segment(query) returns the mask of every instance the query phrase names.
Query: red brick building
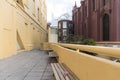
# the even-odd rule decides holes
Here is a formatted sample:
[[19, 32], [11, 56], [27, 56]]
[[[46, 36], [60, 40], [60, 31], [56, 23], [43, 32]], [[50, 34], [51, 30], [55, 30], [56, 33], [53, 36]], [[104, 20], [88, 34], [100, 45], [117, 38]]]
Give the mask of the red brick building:
[[120, 28], [120, 0], [83, 0], [85, 1], [81, 1], [81, 6], [79, 7], [76, 6], [76, 3], [73, 9], [73, 20], [75, 36], [83, 36], [85, 38], [92, 38], [97, 41], [120, 41], [120, 30], [119, 32]]
[[71, 35], [75, 35], [74, 34], [73, 22], [70, 20], [62, 20], [58, 21], [58, 42], [69, 42], [69, 38]]

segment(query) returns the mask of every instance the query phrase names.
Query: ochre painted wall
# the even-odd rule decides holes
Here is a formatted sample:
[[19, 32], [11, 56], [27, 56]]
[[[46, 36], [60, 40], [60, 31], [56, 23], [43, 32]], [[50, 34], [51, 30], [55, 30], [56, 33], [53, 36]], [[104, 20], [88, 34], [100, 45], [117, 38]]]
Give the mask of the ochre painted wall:
[[[20, 49], [25, 50], [31, 50], [35, 48], [40, 48], [40, 43], [47, 41], [47, 37], [46, 24], [46, 19], [45, 14], [42, 16], [40, 13], [47, 13], [46, 12], [46, 8], [45, 4], [40, 6], [40, 5], [38, 6], [38, 1], [39, 1], [39, 4], [40, 4], [40, 1], [43, 2], [45, 1], [43, 0], [39, 0], [35, 0], [35, 10], [36, 14], [34, 16], [32, 13], [32, 7], [34, 6], [29, 6], [33, 3], [29, 1], [33, 1], [32, 0], [28, 0], [28, 2], [28, 6], [26, 9], [25, 4], [24, 0], [23, 0], [23, 4], [24, 6], [22, 6], [15, 2], [15, 0], [1, 0], [0, 3], [0, 59], [1, 59], [12, 56], [13, 55], [17, 54], [17, 51]], [[37, 12], [37, 8], [41, 8], [42, 6], [42, 11], [41, 9], [39, 13], [40, 14], [38, 15], [43, 17], [37, 17], [38, 16]], [[17, 46], [19, 46], [19, 49], [18, 48]], [[44, 21], [44, 23], [41, 22]]]

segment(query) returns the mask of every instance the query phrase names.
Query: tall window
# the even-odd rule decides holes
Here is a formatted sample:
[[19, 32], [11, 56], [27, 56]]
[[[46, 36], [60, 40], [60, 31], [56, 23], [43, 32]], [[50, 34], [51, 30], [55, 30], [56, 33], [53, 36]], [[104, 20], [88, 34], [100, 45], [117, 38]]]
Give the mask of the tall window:
[[95, 0], [93, 0], [93, 10], [94, 12], [96, 8], [96, 4]]
[[60, 30], [61, 28], [61, 24], [60, 22], [58, 26], [59, 28]]
[[104, 6], [111, 0], [103, 0], [103, 6]]
[[67, 29], [63, 29], [63, 36], [67, 36]]
[[109, 41], [109, 15], [108, 14], [104, 14], [103, 19], [103, 41]]
[[85, 6], [85, 15], [87, 18], [87, 6]]
[[89, 12], [88, 14], [89, 11], [88, 6], [89, 8], [88, 0], [87, 3], [87, 18], [88, 16]]
[[64, 21], [63, 24], [63, 28], [67, 28], [67, 22]]

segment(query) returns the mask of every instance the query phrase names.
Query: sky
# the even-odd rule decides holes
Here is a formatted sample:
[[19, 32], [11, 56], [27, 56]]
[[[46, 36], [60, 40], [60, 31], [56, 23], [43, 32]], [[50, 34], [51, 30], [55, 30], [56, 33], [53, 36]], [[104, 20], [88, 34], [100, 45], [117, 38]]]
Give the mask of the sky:
[[76, 1], [78, 7], [79, 5], [80, 7], [80, 0], [51, 0], [46, 0], [47, 8], [47, 22], [51, 22], [51, 23], [55, 21], [57, 19], [62, 15], [65, 13], [69, 13], [69, 19], [72, 15], [72, 9], [75, 4], [75, 1]]

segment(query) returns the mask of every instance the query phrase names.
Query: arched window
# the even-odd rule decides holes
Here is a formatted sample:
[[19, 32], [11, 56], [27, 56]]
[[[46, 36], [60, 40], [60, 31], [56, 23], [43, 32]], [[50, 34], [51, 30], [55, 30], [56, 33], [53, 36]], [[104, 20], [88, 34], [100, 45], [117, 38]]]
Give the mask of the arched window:
[[103, 41], [109, 41], [109, 15], [108, 14], [104, 14], [103, 19]]

